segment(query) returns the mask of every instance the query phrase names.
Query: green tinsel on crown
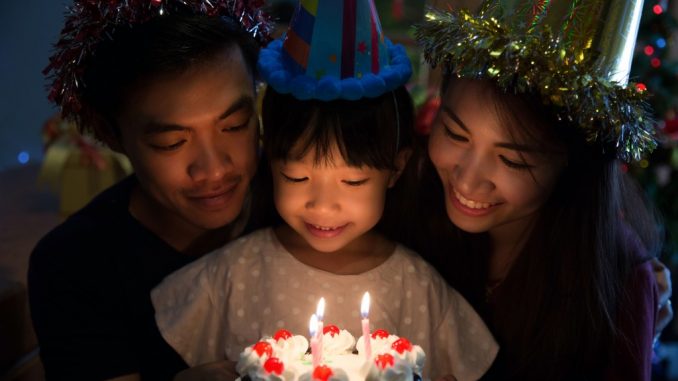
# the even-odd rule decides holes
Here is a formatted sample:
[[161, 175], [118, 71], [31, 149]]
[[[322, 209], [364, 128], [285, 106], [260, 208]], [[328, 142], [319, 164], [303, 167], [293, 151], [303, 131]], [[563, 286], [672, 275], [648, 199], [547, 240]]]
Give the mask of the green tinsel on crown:
[[510, 29], [493, 17], [485, 6], [477, 16], [464, 9], [447, 12], [432, 10], [427, 13], [425, 24], [416, 26], [416, 38], [423, 48], [425, 58], [433, 67], [442, 64], [447, 72], [463, 78], [491, 79], [504, 91], [517, 93], [536, 92], [540, 94], [545, 103], [552, 106], [557, 118], [578, 126], [583, 131], [588, 142], [592, 144], [600, 144], [605, 152], [615, 152], [617, 158], [626, 162], [639, 161], [657, 146], [654, 135], [654, 122], [646, 102], [647, 92], [638, 90], [634, 84], [625, 87], [609, 80], [594, 64], [594, 57], [581, 52], [574, 54], [560, 38], [555, 37], [548, 26]]

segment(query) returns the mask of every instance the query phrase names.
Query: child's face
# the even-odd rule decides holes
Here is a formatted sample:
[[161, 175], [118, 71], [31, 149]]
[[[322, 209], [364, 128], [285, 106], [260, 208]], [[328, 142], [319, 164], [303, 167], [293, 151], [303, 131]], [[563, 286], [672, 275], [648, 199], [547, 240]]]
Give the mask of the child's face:
[[383, 212], [386, 190], [395, 181], [391, 171], [364, 167], [360, 168], [347, 166], [336, 145], [331, 152], [331, 158], [328, 162], [314, 163], [315, 150], [311, 148], [301, 160], [274, 160], [271, 164], [276, 209], [287, 224], [301, 236], [311, 248], [321, 252], [335, 252], [349, 245], [360, 245], [362, 236], [371, 230], [379, 221]]
[[233, 221], [240, 213], [250, 180], [255, 172], [257, 159], [256, 149], [258, 136], [254, 106], [253, 82], [240, 52], [234, 49], [175, 77], [158, 79], [132, 93], [118, 120], [121, 130], [121, 146], [131, 161], [141, 185], [157, 206], [158, 213], [155, 218], [176, 226], [201, 231], [223, 227]]
[[520, 137], [512, 138], [507, 126], [502, 124], [493, 103], [478, 82], [465, 81], [449, 89], [443, 97], [440, 111], [432, 127], [429, 143], [429, 155], [444, 185], [447, 212], [452, 222], [464, 231], [476, 233], [485, 232], [514, 235], [522, 233], [547, 199], [566, 161], [563, 154], [545, 153], [531, 143], [516, 141]]

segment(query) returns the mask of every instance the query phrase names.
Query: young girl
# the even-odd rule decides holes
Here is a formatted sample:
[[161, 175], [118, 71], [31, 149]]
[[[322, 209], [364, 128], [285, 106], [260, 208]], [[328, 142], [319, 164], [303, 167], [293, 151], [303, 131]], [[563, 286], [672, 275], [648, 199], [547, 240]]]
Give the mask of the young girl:
[[[618, 159], [633, 159], [652, 148], [652, 139], [635, 91], [600, 78], [589, 55], [575, 70], [568, 65], [573, 41], [559, 51], [559, 40], [545, 32], [536, 39], [540, 23], [539, 15], [522, 13], [523, 20], [535, 19], [529, 32], [515, 27], [509, 37], [504, 28], [512, 24], [510, 18], [494, 18], [494, 29], [485, 23], [497, 14], [487, 7], [479, 15], [434, 13], [418, 34], [432, 63], [443, 62], [446, 73], [440, 110], [429, 137], [429, 155], [435, 181], [426, 187], [421, 241], [415, 247], [439, 264], [439, 268], [482, 314], [503, 348], [490, 375], [503, 380], [649, 380], [655, 318], [657, 310], [657, 290], [649, 260], [659, 244], [654, 221]], [[469, 35], [496, 48], [497, 55], [476, 51], [472, 44], [457, 48], [459, 41], [468, 41]], [[593, 112], [600, 101], [606, 105], [605, 111]], [[548, 14], [549, 10], [535, 4], [534, 10]], [[591, 81], [580, 89], [576, 84], [587, 79]], [[445, 240], [455, 248], [446, 252]], [[549, 56], [549, 45], [559, 55]], [[603, 84], [613, 95], [602, 92]], [[575, 6], [573, 12], [587, 12]]]
[[282, 220], [282, 224], [254, 232], [174, 273], [152, 292], [157, 322], [164, 337], [191, 366], [225, 358], [235, 362], [243, 348], [282, 328], [301, 334], [307, 332], [308, 317], [313, 313], [320, 296], [327, 300], [326, 321], [347, 329], [354, 335], [360, 335], [359, 302], [365, 290], [375, 295], [369, 318], [373, 327], [385, 329], [416, 341], [427, 353], [426, 377], [454, 374], [459, 380], [478, 379], [492, 362], [496, 346], [480, 319], [458, 293], [448, 288], [436, 271], [411, 251], [385, 238], [375, 227], [380, 220], [389, 188], [393, 187], [405, 165], [412, 146], [410, 132], [412, 120], [411, 100], [403, 87], [376, 98], [353, 101], [300, 101], [269, 88], [264, 98], [263, 111], [265, 151], [270, 160], [275, 206]]
[[[410, 72], [384, 80], [375, 92], [365, 83], [363, 95], [351, 90], [347, 100], [323, 91], [284, 94], [285, 87], [267, 76], [271, 53], [263, 51], [258, 65], [269, 82], [262, 105], [264, 151], [272, 184], [275, 209], [281, 219], [274, 226], [259, 230], [203, 258], [168, 277], [152, 293], [158, 325], [163, 336], [191, 366], [222, 360], [236, 361], [245, 347], [282, 328], [297, 334], [308, 333], [308, 320], [321, 296], [326, 299], [325, 321], [346, 329], [358, 338], [361, 332], [359, 307], [362, 294], [368, 290], [374, 298], [369, 312], [371, 325], [411, 339], [426, 351], [425, 379], [453, 375], [459, 380], [476, 380], [488, 369], [496, 354], [497, 346], [482, 321], [460, 294], [449, 288], [435, 270], [412, 251], [386, 238], [378, 228], [383, 215], [404, 204], [389, 199], [414, 147], [412, 101], [403, 85]], [[389, 61], [402, 62], [405, 51], [391, 46]], [[330, 6], [338, 3], [324, 2], [319, 4]]]

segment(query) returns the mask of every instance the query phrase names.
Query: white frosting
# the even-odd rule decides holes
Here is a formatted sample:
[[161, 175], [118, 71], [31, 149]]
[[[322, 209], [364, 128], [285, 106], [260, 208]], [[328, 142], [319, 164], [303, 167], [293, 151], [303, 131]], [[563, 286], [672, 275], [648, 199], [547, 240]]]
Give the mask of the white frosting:
[[[400, 338], [392, 334], [385, 338], [377, 337], [376, 338], [372, 337], [370, 338], [371, 353], [373, 358], [378, 354], [391, 352], [391, 347], [394, 342]], [[364, 338], [361, 334], [356, 344], [356, 348], [359, 353], [364, 353]]]
[[330, 332], [323, 335], [323, 356], [331, 356], [343, 354], [351, 354], [355, 347], [356, 342], [354, 337], [346, 330], [341, 329], [339, 333], [332, 336]]
[[421, 375], [424, 367], [425, 361], [425, 354], [422, 348], [417, 345], [413, 345], [411, 351], [405, 351], [401, 354], [394, 350], [389, 351], [395, 358], [402, 359], [406, 360], [407, 362], [412, 368], [414, 372]]
[[248, 374], [252, 372], [256, 372], [257, 369], [263, 369], [263, 364], [266, 359], [261, 357], [254, 351], [252, 346], [249, 346], [240, 354], [240, 358], [236, 365], [236, 370], [238, 374], [243, 375]]
[[[364, 356], [353, 354], [355, 347], [362, 348], [362, 338], [359, 339], [357, 345], [354, 337], [347, 330], [341, 330], [339, 334], [333, 336], [328, 333], [323, 336], [323, 364], [329, 367], [333, 373], [328, 381], [375, 381], [379, 380], [392, 381], [413, 381], [413, 371], [421, 376], [426, 356], [420, 346], [413, 345], [412, 351], [406, 351], [401, 355], [391, 348], [391, 344], [399, 338], [393, 334], [385, 338], [372, 339], [372, 360], [365, 361]], [[289, 338], [276, 341], [270, 337], [266, 337], [261, 340], [271, 344], [272, 350], [272, 357], [276, 357], [284, 363], [283, 375], [269, 374], [264, 370], [264, 363], [269, 358], [265, 352], [261, 358], [251, 345], [244, 349], [236, 366], [237, 372], [242, 376], [249, 376], [252, 380], [261, 381], [311, 381], [312, 373], [311, 354], [305, 354], [308, 348], [308, 341], [305, 337], [296, 335]], [[390, 353], [394, 359], [394, 365], [381, 369], [373, 360], [377, 354]]]
[[376, 363], [372, 362], [365, 381], [413, 381], [413, 373], [412, 368], [407, 360], [402, 358], [398, 358], [394, 356], [394, 362], [393, 366], [381, 369]]
[[[328, 381], [344, 381], [355, 380], [355, 378], [350, 378], [346, 371], [340, 367], [330, 367], [333, 374], [328, 379]], [[312, 371], [310, 369], [299, 377], [299, 381], [312, 381]], [[356, 361], [352, 361], [353, 365]]]
[[303, 336], [299, 335], [295, 335], [287, 339], [282, 339], [276, 340], [272, 338], [266, 338], [265, 341], [271, 343], [273, 350], [273, 355], [281, 359], [286, 362], [290, 360], [294, 360], [302, 358], [309, 348], [309, 341]]

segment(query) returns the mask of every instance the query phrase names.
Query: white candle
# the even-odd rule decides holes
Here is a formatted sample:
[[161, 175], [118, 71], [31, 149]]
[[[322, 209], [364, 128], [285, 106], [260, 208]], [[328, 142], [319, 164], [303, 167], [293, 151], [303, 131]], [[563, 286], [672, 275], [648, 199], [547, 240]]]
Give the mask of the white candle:
[[309, 324], [310, 340], [311, 351], [312, 361], [312, 369], [315, 369], [319, 364], [318, 338], [317, 332], [318, 322], [317, 316], [314, 313], [311, 317]]
[[317, 305], [316, 314], [318, 321], [317, 335], [318, 337], [318, 354], [319, 362], [323, 364], [323, 336], [324, 322], [325, 300], [322, 296]]
[[363, 296], [361, 304], [362, 330], [363, 337], [365, 349], [365, 356], [367, 361], [370, 361], [371, 357], [371, 342], [369, 322], [368, 314], [369, 314], [370, 297], [367, 291]]

